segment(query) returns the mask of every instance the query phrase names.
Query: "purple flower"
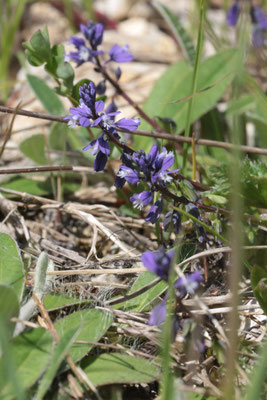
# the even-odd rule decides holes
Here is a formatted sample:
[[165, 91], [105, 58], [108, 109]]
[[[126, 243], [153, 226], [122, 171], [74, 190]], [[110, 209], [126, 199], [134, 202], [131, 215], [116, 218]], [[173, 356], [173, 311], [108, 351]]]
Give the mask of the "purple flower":
[[131, 198], [130, 196], [130, 200], [133, 204], [133, 207], [141, 210], [144, 206], [145, 205], [149, 204], [153, 199], [153, 193], [149, 191], [144, 191], [138, 194], [134, 194]]
[[[255, 5], [254, 7], [253, 4], [250, 8], [251, 21], [253, 25], [252, 38], [252, 42], [254, 47], [260, 47], [264, 46], [264, 32], [267, 28], [267, 20], [265, 15], [261, 8]], [[240, 13], [239, 0], [238, 0], [228, 9], [226, 20], [228, 25], [235, 26], [237, 23]]]
[[261, 9], [261, 8], [257, 6], [253, 6], [250, 11], [252, 22], [253, 24], [258, 25], [261, 29], [266, 30], [267, 28], [267, 20], [265, 15]]
[[200, 271], [198, 269], [197, 271], [184, 277], [180, 277], [175, 284], [175, 288], [177, 289], [177, 293], [176, 294], [181, 297], [184, 297], [187, 293], [192, 295], [198, 287], [200, 282], [202, 282], [203, 278]]
[[[168, 281], [169, 277], [170, 270], [174, 255], [174, 251], [166, 253], [164, 249], [160, 248], [157, 252], [147, 251], [142, 255], [141, 259], [144, 265], [147, 269], [155, 274], [165, 281]], [[176, 297], [180, 299], [188, 293], [192, 295], [198, 287], [200, 282], [203, 280], [200, 270], [193, 273], [183, 277], [180, 277], [176, 282], [174, 286], [176, 290], [175, 293]], [[148, 322], [149, 325], [159, 325], [165, 320], [167, 311], [166, 310], [166, 302], [168, 297], [168, 293], [162, 301], [153, 308], [150, 316]], [[175, 314], [173, 321], [172, 332], [173, 339], [176, 334], [179, 327], [179, 320]]]
[[91, 143], [82, 149], [85, 151], [93, 147], [92, 153], [93, 155], [97, 155], [94, 162], [94, 170], [98, 172], [104, 170], [105, 167], [107, 162], [108, 156], [110, 154], [110, 150], [108, 142], [104, 139], [104, 134], [101, 134], [103, 135], [99, 138], [91, 142]]
[[258, 48], [264, 46], [264, 32], [267, 28], [267, 20], [263, 12], [260, 7], [256, 6], [252, 7], [250, 12], [253, 25], [252, 36], [252, 42], [253, 46]]
[[146, 268], [158, 276], [162, 279], [168, 282], [168, 278], [171, 266], [171, 263], [174, 256], [174, 251], [168, 252], [167, 254], [163, 248], [160, 248], [157, 252], [147, 251], [142, 255], [141, 260]]
[[155, 306], [152, 310], [148, 321], [148, 325], [152, 326], [155, 325], [159, 326], [165, 320], [167, 312], [166, 307], [166, 298], [163, 300]]
[[103, 54], [103, 51], [96, 51], [89, 48], [85, 45], [85, 43], [84, 39], [76, 37], [71, 37], [70, 39], [70, 43], [74, 45], [76, 47], [77, 51], [72, 51], [68, 54], [65, 55], [66, 62], [67, 61], [72, 60], [76, 62], [77, 66], [79, 66], [85, 62], [91, 61], [94, 62], [95, 56]]
[[147, 216], [145, 219], [146, 222], [149, 222], [153, 224], [156, 223], [160, 216], [161, 215], [163, 206], [162, 205], [162, 198], [161, 198], [158, 200], [153, 204], [148, 212]]
[[237, 23], [240, 12], [240, 8], [238, 4], [239, 1], [235, 1], [235, 2], [229, 9], [227, 13], [226, 20], [228, 25], [235, 26]]
[[80, 29], [81, 31], [85, 37], [89, 42], [93, 50], [94, 49], [95, 50], [102, 42], [103, 37], [104, 27], [101, 23], [97, 24], [92, 21], [88, 21], [87, 25], [80, 24]]
[[[132, 155], [123, 153], [122, 158], [123, 164], [127, 164], [128, 168], [133, 170], [138, 171], [140, 179], [147, 182], [151, 187], [155, 184], [162, 186], [172, 181], [171, 173], [176, 171], [168, 171], [168, 170], [174, 162], [174, 157], [172, 152], [168, 153], [164, 147], [161, 152], [160, 152], [157, 146], [153, 145], [149, 153], [147, 154], [142, 150], [137, 151]], [[135, 129], [136, 124], [136, 120], [126, 120], [122, 119], [116, 124], [122, 127], [122, 123], [126, 126], [128, 126], [128, 130]], [[119, 173], [121, 175], [120, 170]]]
[[124, 180], [124, 183], [126, 179], [126, 181], [134, 185], [138, 183], [140, 179], [137, 171], [130, 168], [126, 166], [122, 165], [117, 175], [119, 178]]
[[90, 120], [93, 116], [90, 108], [80, 100], [80, 104], [79, 106], [74, 108], [70, 108], [69, 112], [70, 110], [71, 115], [69, 116], [64, 117], [65, 120], [69, 120], [68, 125], [70, 128], [74, 128], [78, 122], [81, 126], [88, 127], [90, 124]]
[[123, 63], [132, 61], [133, 59], [133, 55], [130, 53], [128, 44], [122, 47], [121, 48], [118, 44], [114, 44], [116, 45], [113, 45], [109, 52], [110, 58], [109, 62], [110, 61], [114, 61], [119, 63]]
[[[120, 113], [117, 108], [114, 102], [113, 102], [107, 107], [106, 112], [103, 112], [105, 104], [102, 100], [96, 101], [96, 89], [94, 83], [90, 82], [89, 84], [85, 84], [79, 88], [80, 99], [80, 103], [78, 107], [71, 108], [70, 111], [71, 115], [65, 117], [64, 119], [68, 120], [68, 124], [72, 129], [78, 124], [85, 127], [93, 126], [99, 126], [103, 131], [103, 133], [109, 133], [118, 139], [120, 138], [117, 132], [117, 127], [124, 127], [124, 129], [131, 130], [135, 129], [140, 124], [140, 120], [126, 119], [124, 118], [115, 123], [115, 116]], [[107, 162], [107, 158], [110, 153], [108, 142], [104, 139], [103, 134], [100, 138], [95, 140], [83, 149], [86, 150], [93, 147], [93, 155], [97, 155], [94, 165], [95, 170], [99, 171], [103, 170]], [[123, 171], [123, 167], [120, 172], [122, 175], [126, 174], [129, 183], [132, 177], [136, 184], [139, 180], [137, 172], [135, 175], [133, 171]], [[134, 174], [136, 178], [134, 179]]]

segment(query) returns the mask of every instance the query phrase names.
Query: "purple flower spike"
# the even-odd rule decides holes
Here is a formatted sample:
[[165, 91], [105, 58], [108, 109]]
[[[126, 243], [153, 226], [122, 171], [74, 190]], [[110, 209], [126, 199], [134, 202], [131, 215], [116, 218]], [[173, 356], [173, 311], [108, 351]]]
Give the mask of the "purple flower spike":
[[267, 20], [265, 15], [261, 8], [257, 6], [253, 6], [255, 7], [251, 7], [251, 15], [252, 23], [259, 26], [261, 29], [266, 30], [267, 28]]
[[177, 290], [179, 296], [184, 296], [188, 293], [193, 295], [195, 291], [198, 287], [200, 282], [202, 282], [203, 278], [200, 271], [199, 270], [195, 272], [184, 277], [180, 277], [177, 281], [175, 285], [175, 287]]
[[160, 325], [165, 320], [166, 316], [166, 297], [165, 299], [155, 306], [151, 312], [148, 322], [148, 325], [152, 326], [155, 325]]
[[162, 248], [157, 252], [147, 251], [142, 255], [141, 259], [144, 265], [147, 269], [155, 274], [165, 281], [168, 281], [168, 278], [172, 260], [174, 256], [174, 251], [172, 251], [168, 253], [165, 252], [163, 248]]
[[93, 49], [96, 49], [98, 45], [102, 43], [104, 28], [105, 27], [101, 24], [95, 24], [94, 22], [90, 21], [89, 21], [87, 25], [80, 24], [80, 29], [81, 31], [85, 37], [89, 42]]
[[235, 2], [229, 9], [227, 13], [227, 17], [226, 18], [227, 24], [231, 26], [235, 26], [237, 23], [240, 13], [240, 9], [239, 4], [238, 6], [239, 1], [235, 1]]
[[110, 58], [109, 62], [110, 61], [114, 61], [119, 63], [123, 63], [132, 61], [133, 59], [133, 55], [130, 53], [128, 44], [122, 47], [121, 48], [118, 44], [114, 44], [116, 45], [113, 45], [109, 52]]

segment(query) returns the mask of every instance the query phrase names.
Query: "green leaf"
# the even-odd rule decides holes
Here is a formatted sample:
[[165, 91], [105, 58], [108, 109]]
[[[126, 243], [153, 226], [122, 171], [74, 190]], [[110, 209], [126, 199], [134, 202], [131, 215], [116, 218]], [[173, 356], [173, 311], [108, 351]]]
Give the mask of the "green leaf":
[[19, 147], [21, 152], [27, 157], [34, 161], [36, 164], [43, 165], [48, 164], [48, 161], [45, 152], [45, 142], [43, 134], [38, 134], [31, 136], [20, 143]]
[[265, 282], [267, 278], [267, 269], [258, 266], [254, 266], [251, 272], [251, 283], [254, 294], [263, 310], [267, 315], [267, 308], [266, 289], [266, 284]]
[[66, 147], [67, 134], [68, 128], [66, 124], [63, 124], [58, 122], [54, 122], [51, 126], [48, 139], [49, 145], [51, 149], [63, 151]]
[[196, 52], [194, 44], [191, 38], [186, 31], [181, 23], [179, 17], [172, 13], [172, 11], [161, 3], [153, 0], [152, 4], [165, 20], [179, 43], [182, 49], [184, 57], [187, 59], [191, 66], [195, 64]]
[[62, 62], [64, 63], [59, 64], [56, 70], [56, 72], [57, 76], [63, 80], [65, 84], [68, 88], [72, 89], [74, 76], [74, 71], [71, 65], [67, 62]]
[[68, 352], [73, 343], [76, 339], [79, 332], [79, 328], [76, 328], [69, 331], [64, 335], [59, 343], [55, 346], [50, 364], [43, 377], [38, 387], [37, 394], [36, 392], [35, 400], [41, 400], [44, 396], [52, 383], [53, 379], [54, 379], [59, 368], [64, 358]]
[[246, 391], [246, 395], [245, 400], [254, 400], [264, 398], [260, 395], [262, 394], [262, 390], [266, 382], [267, 360], [267, 342], [265, 339], [265, 343], [261, 352], [259, 361], [257, 363], [253, 370], [251, 383], [247, 389]]
[[77, 304], [81, 305], [82, 304], [90, 303], [90, 301], [86, 300], [82, 300], [78, 298], [73, 297], [69, 297], [61, 295], [52, 294], [48, 294], [44, 297], [43, 301], [44, 305], [47, 310], [55, 310], [53, 309], [63, 308], [64, 306]]
[[34, 34], [30, 41], [31, 42], [25, 42], [21, 45], [26, 49], [25, 53], [27, 58], [30, 63], [31, 64], [35, 66], [39, 66], [43, 64], [44, 62], [48, 62], [50, 58], [51, 54], [50, 49], [50, 45], [48, 33], [47, 28], [43, 28], [45, 29], [43, 31], [39, 30]]
[[8, 234], [4, 233], [0, 233], [0, 282], [9, 285], [14, 289], [19, 300], [22, 294], [24, 284], [24, 280], [23, 265], [18, 248], [16, 243]]
[[[0, 392], [1, 390], [1, 382], [4, 382], [4, 386], [10, 386], [11, 390], [14, 394], [13, 398], [17, 400], [25, 400], [25, 394], [19, 382], [18, 378], [15, 364], [10, 350], [10, 333], [7, 326], [5, 322], [5, 318], [0, 313], [0, 350], [1, 354], [0, 365]], [[3, 400], [8, 398], [1, 392], [1, 399]]]
[[[144, 105], [143, 110], [152, 117], [155, 116], [168, 117], [174, 120], [178, 128], [176, 133], [179, 134], [185, 129], [188, 105], [188, 100], [177, 102], [180, 99], [184, 99], [190, 96], [191, 84], [193, 77], [193, 73], [186, 63], [180, 62], [171, 66], [156, 83]], [[237, 50], [231, 49], [216, 54], [216, 55], [207, 59], [201, 63], [199, 71], [197, 93], [194, 99], [194, 109], [193, 107], [191, 122], [195, 121], [205, 113], [212, 109], [234, 77], [236, 66]], [[135, 139], [135, 148], [141, 148], [148, 152], [154, 139], [136, 136]], [[150, 128], [147, 122], [142, 121], [142, 129], [147, 130]]]
[[52, 190], [51, 185], [49, 181], [43, 181], [33, 180], [16, 176], [8, 182], [2, 185], [4, 188], [16, 190], [16, 191], [29, 193], [34, 195], [43, 196], [48, 195], [52, 193]]
[[92, 383], [97, 386], [99, 385], [103, 385], [119, 383], [146, 383], [157, 379], [159, 375], [159, 371], [156, 366], [144, 359], [121, 354], [119, 353], [107, 353], [95, 357], [91, 357], [86, 360], [86, 366], [84, 371]]
[[[96, 342], [103, 336], [113, 321], [113, 317], [111, 313], [102, 310], [94, 309], [84, 310], [73, 313], [62, 319], [56, 322], [54, 325], [57, 331], [61, 338], [65, 335], [66, 332], [72, 329], [76, 328], [81, 327], [81, 330], [77, 338], [77, 340]], [[78, 361], [82, 358], [91, 350], [93, 346], [89, 344], [75, 344], [70, 348], [69, 354], [74, 362]]]
[[46, 110], [51, 114], [56, 115], [62, 115], [64, 112], [64, 108], [61, 102], [57, 96], [51, 88], [41, 79], [35, 76], [28, 74], [27, 75], [27, 79], [30, 85], [36, 96], [41, 102]]
[[46, 27], [43, 31], [39, 30], [34, 34], [30, 41], [30, 46], [31, 44], [32, 48], [36, 53], [39, 57], [45, 61], [48, 61], [50, 57], [50, 45], [48, 33], [47, 29]]
[[[125, 310], [129, 310], [137, 312], [141, 312], [150, 308], [149, 306], [165, 291], [168, 286], [166, 282], [162, 281], [157, 284], [148, 290], [144, 293], [134, 298], [123, 303], [121, 303], [115, 308], [121, 308]], [[146, 271], [139, 275], [128, 294], [135, 292], [151, 282], [157, 278], [152, 272]]]
[[[29, 331], [18, 336], [10, 342], [10, 346], [11, 354], [15, 364], [18, 377], [18, 379], [23, 388], [28, 388], [39, 378], [46, 367], [51, 357], [52, 342], [52, 338], [49, 332], [41, 328], [37, 328]], [[0, 386], [1, 400], [6, 400], [14, 398], [13, 386], [5, 380], [4, 374], [0, 373]], [[3, 357], [0, 360], [0, 371], [3, 371], [5, 367], [3, 364]]]
[[254, 207], [267, 208], [267, 177], [252, 177], [254, 178], [250, 181], [252, 182], [245, 182], [242, 188], [243, 194], [245, 197], [246, 203]]
[[10, 336], [11, 338], [15, 327], [15, 323], [11, 322], [10, 319], [14, 317], [18, 317], [19, 311], [19, 303], [17, 295], [14, 289], [6, 284], [0, 283], [0, 309], [1, 323], [4, 323], [6, 327], [9, 338]]

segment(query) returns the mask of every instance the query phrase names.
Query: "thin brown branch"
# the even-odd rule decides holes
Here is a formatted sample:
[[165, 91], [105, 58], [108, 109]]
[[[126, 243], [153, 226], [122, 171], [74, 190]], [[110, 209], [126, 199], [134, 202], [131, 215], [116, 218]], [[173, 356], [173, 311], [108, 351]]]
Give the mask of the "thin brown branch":
[[11, 174], [30, 173], [43, 172], [64, 171], [85, 172], [89, 172], [90, 173], [95, 172], [92, 168], [88, 167], [70, 166], [40, 166], [36, 167], [16, 168], [0, 169], [0, 175], [7, 174]]
[[[198, 145], [213, 147], [222, 148], [226, 150], [231, 150], [235, 148], [238, 148], [243, 151], [249, 153], [253, 153], [258, 154], [267, 155], [267, 149], [263, 149], [256, 147], [246, 145], [236, 146], [231, 143], [224, 142], [211, 140], [207, 139], [199, 139], [195, 141], [197, 146]], [[169, 134], [164, 132], [155, 132], [138, 130], [131, 132], [126, 132], [133, 135], [145, 136], [154, 138], [165, 139], [169, 141], [179, 142], [186, 143], [193, 143], [191, 138], [173, 134]]]
[[[267, 149], [262, 149], [257, 147], [242, 145], [240, 147], [236, 146], [231, 143], [217, 141], [206, 139], [198, 139], [195, 144], [213, 147], [222, 148], [227, 150], [231, 150], [235, 148], [238, 148], [244, 152], [258, 154], [267, 155]], [[179, 135], [171, 134], [164, 132], [158, 132], [149, 131], [137, 130], [133, 132], [127, 131], [128, 134], [163, 139], [170, 141], [186, 143], [192, 143], [191, 138], [186, 137]], [[37, 118], [42, 119], [64, 123], [68, 122], [62, 117], [43, 113], [33, 112], [21, 109], [22, 110], [17, 110], [13, 108], [2, 106], [0, 106], [0, 112], [12, 114], [16, 112], [17, 115], [21, 115], [33, 118]], [[120, 131], [125, 131], [123, 130], [117, 129]]]
[[19, 115], [26, 116], [28, 117], [41, 119], [59, 122], [63, 123], [67, 123], [69, 121], [64, 120], [64, 117], [57, 116], [49, 114], [36, 112], [29, 111], [22, 109], [16, 110], [16, 108], [14, 108], [3, 106], [0, 105], [0, 112], [11, 114], [17, 113], [15, 114]]

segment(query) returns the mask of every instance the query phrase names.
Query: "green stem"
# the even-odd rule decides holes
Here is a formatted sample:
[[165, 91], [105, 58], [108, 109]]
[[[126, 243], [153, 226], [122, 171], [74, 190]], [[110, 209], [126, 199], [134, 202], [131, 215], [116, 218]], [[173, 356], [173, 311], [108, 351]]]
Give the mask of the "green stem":
[[[192, 84], [191, 93], [190, 93], [192, 97], [189, 100], [186, 120], [185, 131], [185, 137], [189, 137], [190, 133], [191, 120], [194, 101], [194, 94], [196, 93], [197, 89], [198, 76], [199, 72], [201, 54], [203, 38], [203, 32], [204, 10], [204, 0], [201, 0], [200, 7], [200, 20], [198, 32], [198, 36], [196, 54], [196, 58], [194, 67]], [[185, 170], [187, 161], [188, 148], [188, 144], [186, 142], [184, 146], [183, 163], [183, 170]]]
[[162, 378], [160, 384], [160, 394], [161, 392], [160, 400], [170, 400], [173, 398], [174, 390], [173, 374], [171, 368], [171, 347], [174, 316], [175, 312], [175, 291], [174, 284], [176, 277], [175, 268], [174, 268], [177, 257], [179, 252], [180, 246], [178, 245], [175, 249], [175, 255], [172, 262], [168, 281], [169, 287], [166, 303], [166, 318], [164, 323], [163, 334], [162, 359], [162, 367], [163, 371]]

